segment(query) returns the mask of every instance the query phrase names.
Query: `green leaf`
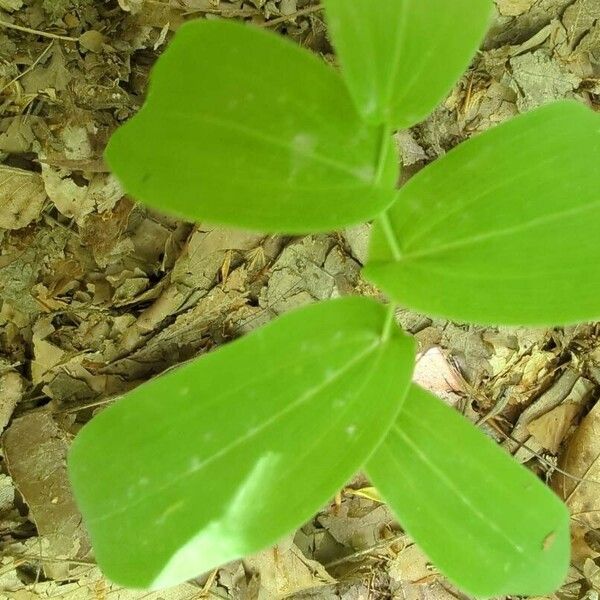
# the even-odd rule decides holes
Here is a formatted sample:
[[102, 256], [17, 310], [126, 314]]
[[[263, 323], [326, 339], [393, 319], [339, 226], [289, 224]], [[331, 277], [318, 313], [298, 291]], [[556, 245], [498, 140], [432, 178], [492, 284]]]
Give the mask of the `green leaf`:
[[[152, 72], [148, 99], [140, 112], [112, 135], [105, 158], [130, 195], [150, 206], [188, 219], [276, 233], [299, 233], [331, 230], [370, 219], [391, 203], [398, 171], [391, 137], [382, 139], [380, 131], [362, 121], [340, 76], [321, 59], [278, 35], [237, 23], [222, 21], [195, 21], [182, 26]], [[385, 151], [387, 158], [381, 174], [378, 170], [379, 156]]]
[[69, 468], [72, 485], [93, 543], [96, 557], [105, 574], [115, 582], [131, 587], [158, 588], [176, 584], [228, 561], [267, 547], [311, 517], [359, 469], [392, 425], [409, 384], [414, 360], [414, 342], [390, 323], [384, 306], [364, 298], [347, 298], [314, 305], [289, 314], [247, 336], [140, 387], [94, 418], [78, 435], [70, 452]]
[[424, 119], [444, 98], [468, 66], [480, 44], [490, 23], [493, 6], [491, 0], [378, 0], [375, 7], [372, 0], [324, 0], [329, 29], [342, 66], [342, 71], [359, 111], [371, 122], [389, 124], [398, 128], [406, 128]]
[[442, 572], [464, 591], [477, 596], [542, 595], [553, 591], [564, 581], [569, 563], [569, 516], [566, 508], [554, 493], [461, 415], [425, 390], [412, 385], [395, 425], [367, 464], [367, 472], [408, 533]]
[[600, 318], [600, 245], [597, 240], [600, 229], [600, 170], [597, 165], [600, 154], [600, 117], [581, 104], [565, 101], [549, 105], [505, 123], [462, 144], [417, 174], [400, 190], [397, 201], [375, 227], [365, 276], [397, 301], [411, 308], [434, 315], [486, 324], [559, 325]]

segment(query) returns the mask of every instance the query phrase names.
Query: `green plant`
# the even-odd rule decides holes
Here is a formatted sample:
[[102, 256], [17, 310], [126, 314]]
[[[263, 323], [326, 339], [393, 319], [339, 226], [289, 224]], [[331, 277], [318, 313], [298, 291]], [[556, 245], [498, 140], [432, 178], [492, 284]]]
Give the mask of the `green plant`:
[[[596, 196], [599, 183], [600, 119], [576, 102], [560, 102], [524, 115], [466, 142], [421, 171], [397, 192], [398, 162], [390, 133], [420, 121], [439, 103], [465, 68], [485, 33], [491, 13], [491, 0], [378, 0], [376, 11], [368, 0], [326, 0], [329, 29], [341, 63], [341, 76], [316, 56], [275, 35], [228, 21], [196, 22], [183, 26], [155, 67], [146, 106], [112, 137], [105, 157], [130, 194], [147, 204], [192, 219], [275, 233], [322, 232], [375, 218], [370, 257], [363, 273], [395, 302], [432, 314], [484, 324], [560, 325], [597, 317], [600, 203]], [[132, 587], [163, 587], [274, 543], [324, 505], [354, 472], [363, 466], [408, 531], [447, 576], [473, 595], [544, 594], [561, 584], [569, 558], [568, 513], [556, 496], [463, 418], [423, 390], [410, 385], [414, 346], [393, 322], [394, 309], [365, 298], [345, 298], [300, 309], [190, 364], [137, 388], [86, 425], [75, 440], [69, 462], [71, 481], [102, 568], [111, 579]]]

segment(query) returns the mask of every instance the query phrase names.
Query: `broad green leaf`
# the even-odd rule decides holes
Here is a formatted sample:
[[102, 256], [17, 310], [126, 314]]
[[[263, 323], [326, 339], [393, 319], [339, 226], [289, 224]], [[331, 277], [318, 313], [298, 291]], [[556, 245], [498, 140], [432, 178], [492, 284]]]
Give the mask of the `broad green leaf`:
[[397, 301], [416, 310], [453, 319], [489, 324], [558, 325], [600, 318], [600, 244], [597, 239], [600, 228], [600, 116], [579, 103], [564, 101], [549, 105], [505, 123], [462, 144], [417, 174], [400, 191], [397, 201], [375, 228], [365, 276]]
[[[370, 219], [392, 202], [397, 170], [391, 137], [383, 139], [381, 131], [365, 123], [358, 114], [341, 77], [320, 58], [273, 33], [237, 23], [222, 21], [195, 21], [182, 26], [152, 72], [148, 98], [140, 112], [112, 135], [105, 158], [130, 195], [150, 206], [192, 220], [278, 233], [299, 233], [330, 230]], [[384, 151], [387, 158], [380, 173], [378, 164]]]
[[384, 306], [364, 298], [347, 298], [310, 306], [289, 314], [247, 336], [140, 387], [94, 418], [78, 435], [71, 450], [69, 464], [71, 482], [101, 568], [111, 580], [130, 587], [159, 588], [180, 582], [228, 561], [267, 547], [308, 519], [359, 469], [392, 425], [409, 384], [414, 358], [414, 342], [389, 323]]
[[425, 390], [412, 386], [395, 425], [367, 464], [367, 472], [408, 533], [443, 573], [463, 590], [476, 596], [541, 595], [554, 591], [563, 581], [569, 564], [569, 516], [566, 508], [554, 493], [461, 415]]
[[329, 29], [342, 66], [342, 71], [357, 106], [366, 119], [375, 123], [386, 123], [397, 128], [407, 128], [422, 120], [442, 101], [465, 70], [479, 46], [490, 23], [493, 5], [492, 0], [346, 0], [324, 0]]

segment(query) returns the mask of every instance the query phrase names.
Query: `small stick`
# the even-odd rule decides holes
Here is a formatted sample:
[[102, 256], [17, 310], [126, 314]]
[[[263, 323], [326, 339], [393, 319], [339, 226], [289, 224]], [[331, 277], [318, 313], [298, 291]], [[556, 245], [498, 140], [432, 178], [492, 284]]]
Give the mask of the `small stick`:
[[297, 11], [288, 15], [282, 16], [272, 20], [267, 21], [260, 26], [265, 27], [271, 27], [279, 24], [293, 19], [297, 17], [321, 11], [324, 7], [320, 5], [315, 5]]
[[380, 542], [370, 547], [340, 558], [328, 563], [324, 565], [326, 569], [332, 568], [332, 567], [367, 556], [376, 551], [390, 546], [400, 541], [405, 542], [406, 538], [408, 537], [406, 533], [401, 533]]
[[29, 72], [33, 70], [46, 55], [52, 46], [53, 42], [50, 42], [48, 45], [33, 63], [26, 69], [15, 77], [8, 83], [4, 87], [0, 88], [0, 93], [4, 92], [8, 88]]
[[19, 31], [45, 37], [52, 39], [56, 39], [64, 41], [73, 42], [78, 42], [79, 38], [50, 33], [18, 25], [4, 21], [0, 20], [0, 27], [4, 27], [9, 29], [13, 29]]

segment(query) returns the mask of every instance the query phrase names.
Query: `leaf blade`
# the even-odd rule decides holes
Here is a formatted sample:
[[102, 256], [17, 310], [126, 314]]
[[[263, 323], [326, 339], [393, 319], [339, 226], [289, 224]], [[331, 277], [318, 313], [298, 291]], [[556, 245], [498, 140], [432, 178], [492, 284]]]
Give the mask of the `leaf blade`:
[[[358, 297], [328, 302], [297, 311], [170, 374], [149, 382], [91, 421], [78, 436], [71, 451], [69, 463], [71, 482], [91, 535], [99, 565], [115, 581], [133, 587], [164, 587], [270, 545], [304, 521], [334, 494], [369, 455], [390, 426], [409, 383], [414, 353], [413, 342], [396, 329], [388, 341], [381, 339], [386, 310], [376, 303]], [[300, 477], [311, 484], [295, 486]]]
[[412, 386], [394, 427], [367, 464], [367, 471], [373, 482], [396, 513], [402, 525], [444, 574], [467, 592], [479, 596], [490, 596], [520, 594], [533, 595], [550, 593], [564, 581], [569, 563], [569, 516], [566, 508], [551, 491], [463, 417], [425, 390]]
[[[456, 0], [451, 3], [440, 0], [380, 0], [375, 11], [369, 1], [326, 0], [325, 5], [329, 29], [342, 66], [342, 71], [359, 111], [369, 120], [376, 123], [387, 123], [398, 128], [407, 128], [422, 120], [442, 101], [465, 70], [480, 44], [491, 20], [493, 4], [488, 0]], [[461, 24], [460, 36], [456, 34], [456, 22]]]
[[381, 132], [361, 121], [339, 76], [318, 57], [277, 35], [229, 21], [194, 21], [183, 26], [153, 69], [148, 98], [142, 110], [113, 134], [104, 156], [129, 193], [149, 206], [193, 220], [276, 233], [303, 233], [311, 231], [327, 231], [371, 218], [391, 202], [397, 169], [392, 151], [381, 182], [375, 180], [381, 145]]
[[[594, 192], [600, 184], [600, 174], [595, 166], [595, 158], [600, 152], [600, 119], [589, 109], [575, 102], [565, 101], [549, 105], [505, 123], [462, 144], [415, 176], [401, 190], [389, 216], [402, 256], [395, 258], [390, 250], [381, 224], [375, 227], [365, 276], [399, 302], [431, 314], [484, 324], [529, 325], [559, 325], [594, 319], [600, 314], [600, 285], [588, 269], [600, 259], [600, 251], [593, 234], [600, 226], [600, 205]], [[573, 294], [573, 282], [577, 282], [578, 294]]]

